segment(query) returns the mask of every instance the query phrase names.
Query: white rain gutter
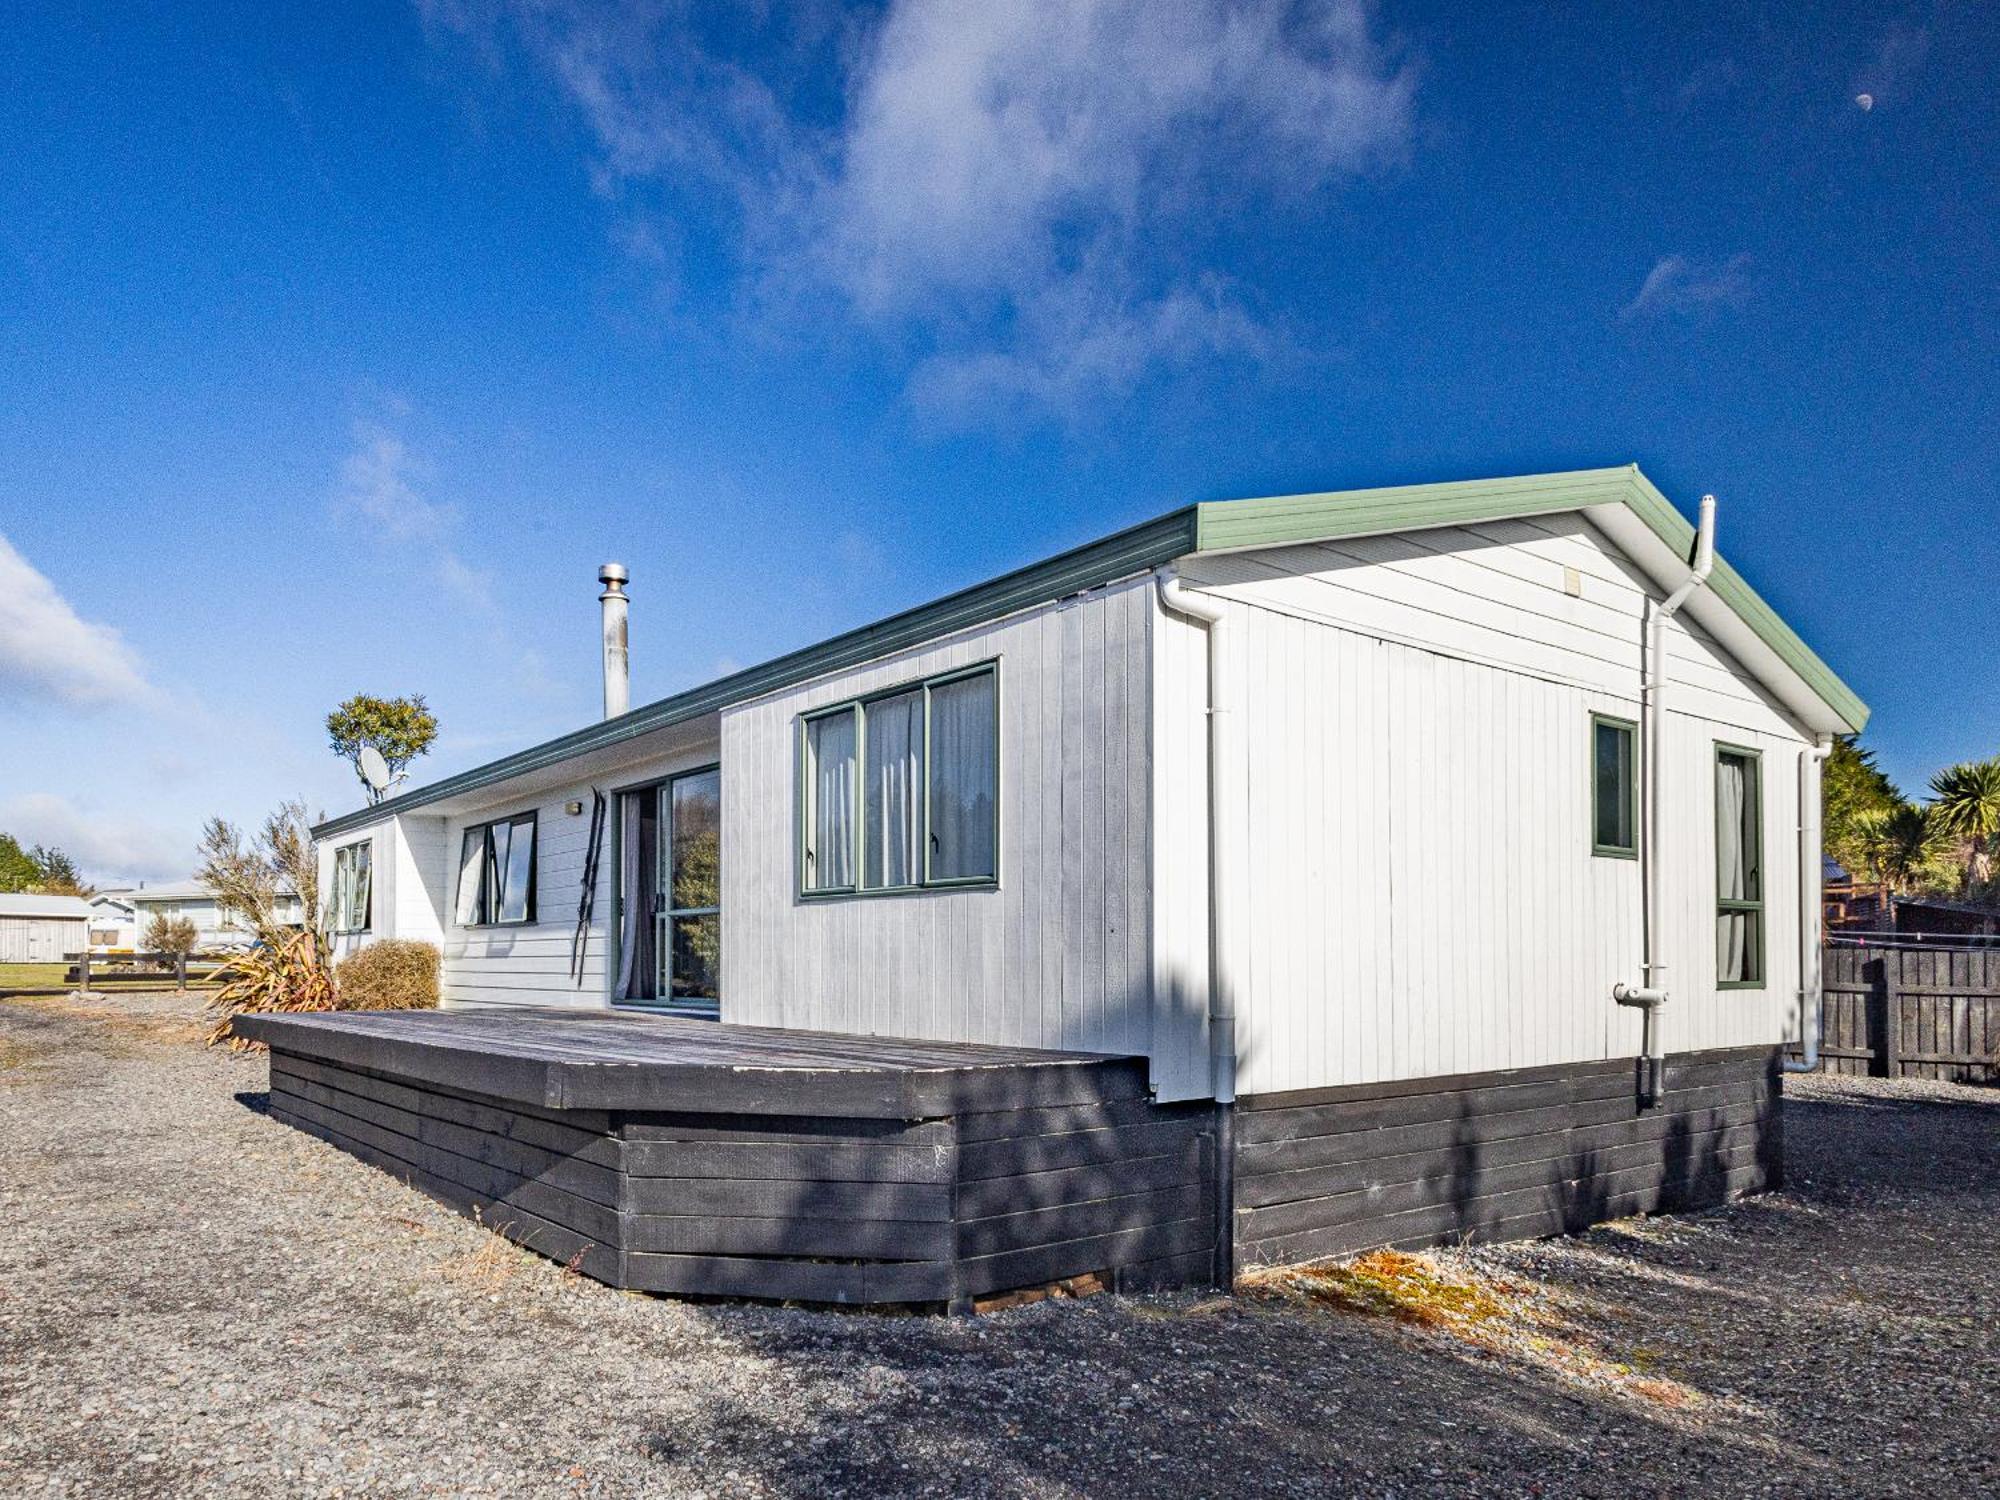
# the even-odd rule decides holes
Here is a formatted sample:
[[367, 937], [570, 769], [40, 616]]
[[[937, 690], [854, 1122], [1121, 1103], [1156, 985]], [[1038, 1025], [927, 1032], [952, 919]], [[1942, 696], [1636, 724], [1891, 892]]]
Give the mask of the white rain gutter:
[[1661, 1094], [1664, 1055], [1659, 1011], [1669, 998], [1661, 932], [1661, 833], [1663, 826], [1666, 625], [1696, 591], [1705, 585], [1713, 568], [1716, 501], [1712, 494], [1701, 497], [1694, 560], [1688, 578], [1663, 601], [1650, 607], [1641, 712], [1643, 828], [1640, 853], [1643, 923], [1642, 983], [1636, 987], [1620, 981], [1612, 990], [1615, 1002], [1643, 1010], [1641, 1097], [1646, 1104], [1657, 1102]]
[[1802, 1057], [1783, 1060], [1783, 1071], [1805, 1073], [1819, 1070], [1823, 1025], [1822, 953], [1823, 893], [1821, 769], [1832, 749], [1832, 736], [1822, 734], [1814, 748], [1801, 753], [1799, 761], [1799, 810], [1798, 833], [1799, 883], [1799, 998]]
[[1227, 808], [1227, 788], [1247, 784], [1241, 739], [1233, 730], [1230, 636], [1226, 614], [1214, 601], [1186, 588], [1171, 565], [1155, 571], [1161, 605], [1168, 611], [1207, 624], [1208, 690], [1207, 816], [1209, 843], [1209, 957], [1208, 1012], [1211, 1087], [1218, 1105], [1234, 1103], [1236, 1072], [1236, 926], [1238, 903], [1245, 888], [1247, 827], [1245, 819]]

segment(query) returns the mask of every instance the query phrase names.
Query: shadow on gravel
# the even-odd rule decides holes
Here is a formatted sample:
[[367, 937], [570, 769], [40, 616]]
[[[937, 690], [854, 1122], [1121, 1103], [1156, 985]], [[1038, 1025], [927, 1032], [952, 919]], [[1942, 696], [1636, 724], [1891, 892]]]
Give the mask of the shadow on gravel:
[[252, 1113], [268, 1116], [270, 1112], [270, 1093], [268, 1089], [263, 1091], [240, 1091], [233, 1094], [234, 1100]]

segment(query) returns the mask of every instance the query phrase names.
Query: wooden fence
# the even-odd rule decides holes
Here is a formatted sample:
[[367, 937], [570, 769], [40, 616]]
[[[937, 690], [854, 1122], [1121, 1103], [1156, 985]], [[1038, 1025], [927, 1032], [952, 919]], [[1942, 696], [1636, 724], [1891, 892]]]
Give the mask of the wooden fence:
[[1822, 1066], [1826, 1072], [1981, 1083], [2000, 1082], [2000, 951], [1889, 947], [1830, 946], [1824, 950]]

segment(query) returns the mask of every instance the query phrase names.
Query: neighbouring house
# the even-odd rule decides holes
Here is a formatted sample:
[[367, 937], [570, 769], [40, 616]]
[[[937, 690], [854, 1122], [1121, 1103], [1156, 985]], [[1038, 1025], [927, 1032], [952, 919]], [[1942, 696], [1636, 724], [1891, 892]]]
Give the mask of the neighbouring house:
[[[845, 1300], [943, 1300], [1101, 1268], [1169, 1284], [1381, 1245], [1548, 1234], [1632, 1211], [1710, 1203], [1779, 1181], [1778, 1048], [1816, 1025], [1820, 912], [1819, 766], [1833, 735], [1861, 730], [1867, 708], [1805, 643], [1635, 467], [1198, 505], [655, 703], [624, 711], [624, 570], [605, 570], [605, 721], [325, 822], [317, 829], [335, 944], [345, 951], [391, 935], [440, 945], [448, 1015], [269, 1019], [276, 1112], [467, 1206], [505, 1200], [547, 1249], [624, 1286]], [[505, 1117], [533, 1121], [540, 1148], [477, 1144]], [[466, 1134], [457, 1146], [417, 1119], [433, 1110]]]
[[89, 946], [98, 952], [135, 949], [138, 938], [137, 918], [133, 898], [136, 893], [133, 889], [119, 888], [95, 892], [89, 899]]
[[75, 896], [14, 893], [0, 893], [0, 963], [55, 963], [86, 948], [90, 906], [84, 899]]
[[[199, 880], [189, 880], [142, 888], [130, 893], [137, 941], [143, 944], [147, 928], [156, 916], [183, 917], [193, 922], [197, 932], [197, 951], [219, 951], [249, 947], [257, 938], [245, 915], [226, 906]], [[304, 923], [303, 905], [289, 883], [281, 887], [276, 915], [285, 925], [298, 926]]]

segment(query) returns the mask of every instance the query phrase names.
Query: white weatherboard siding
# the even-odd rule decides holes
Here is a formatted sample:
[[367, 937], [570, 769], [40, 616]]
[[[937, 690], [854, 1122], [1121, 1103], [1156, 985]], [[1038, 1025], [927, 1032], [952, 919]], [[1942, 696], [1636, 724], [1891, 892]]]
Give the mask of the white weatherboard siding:
[[[929, 646], [724, 711], [723, 722], [723, 1020], [749, 1024], [1130, 1053], [1150, 1052], [1163, 1097], [1185, 1097], [1205, 1044], [1198, 1027], [1153, 1011], [1150, 895], [1151, 583], [1136, 579], [953, 636]], [[805, 900], [797, 894], [796, 848], [799, 715], [815, 708], [989, 659], [998, 661], [1001, 729], [999, 887]]]
[[[614, 841], [609, 821], [617, 815], [617, 790], [716, 763], [713, 744], [607, 767], [589, 779], [561, 783], [483, 803], [479, 808], [437, 820], [440, 831], [429, 859], [441, 873], [438, 908], [443, 918], [443, 995], [452, 1004], [604, 1007], [610, 1002], [607, 962], [615, 876]], [[537, 813], [536, 922], [514, 926], [462, 926], [457, 924], [454, 894], [464, 829], [533, 810]], [[606, 792], [609, 803], [580, 984], [570, 968], [588, 842], [593, 787]], [[572, 800], [583, 806], [580, 815], [566, 811]]]
[[[1638, 718], [1643, 608], [1649, 585], [1578, 515], [1194, 559], [1184, 576], [1225, 603], [1242, 657], [1234, 704], [1249, 749], [1247, 941], [1238, 999], [1239, 1091], [1251, 1093], [1629, 1055], [1638, 1050], [1640, 1016], [1610, 1002], [1612, 984], [1640, 978], [1639, 864], [1591, 855], [1590, 713]], [[1677, 624], [1670, 632], [1669, 835], [1664, 844], [1669, 1049], [1777, 1042], [1796, 1021], [1796, 759], [1809, 740], [1713, 643]], [[1205, 987], [1205, 632], [1174, 616], [1158, 626], [1156, 961], [1163, 986], [1198, 997]], [[1766, 988], [1717, 992], [1714, 982], [1713, 740], [1764, 750]]]

